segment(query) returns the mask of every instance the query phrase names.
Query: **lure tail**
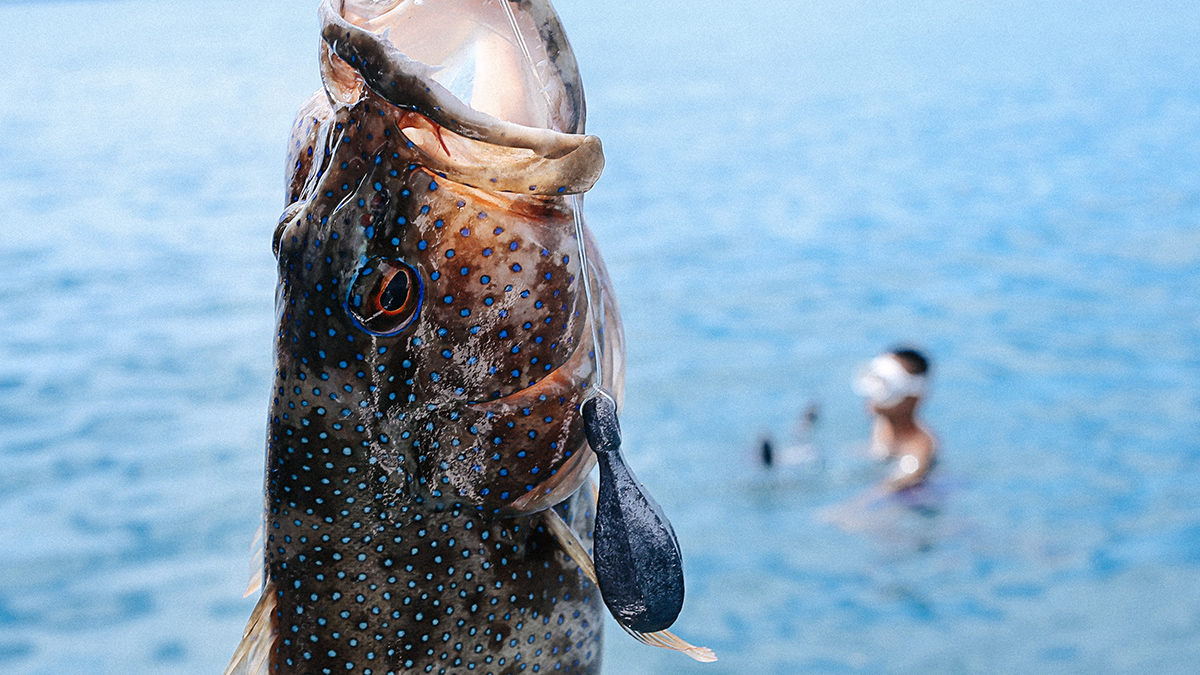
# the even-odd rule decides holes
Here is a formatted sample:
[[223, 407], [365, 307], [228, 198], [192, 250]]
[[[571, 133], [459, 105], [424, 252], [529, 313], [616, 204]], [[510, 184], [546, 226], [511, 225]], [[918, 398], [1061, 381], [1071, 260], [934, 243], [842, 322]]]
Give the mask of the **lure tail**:
[[[574, 532], [554, 509], [543, 510], [543, 521], [551, 534], [570, 558], [574, 560], [586, 577], [593, 583], [599, 586], [596, 570], [593, 560]], [[642, 633], [625, 626], [618, 618], [618, 622], [625, 631], [642, 644], [681, 652], [699, 662], [710, 663], [718, 660], [716, 654], [710, 648], [693, 645], [680, 638], [668, 630], [664, 630], [651, 633]]]

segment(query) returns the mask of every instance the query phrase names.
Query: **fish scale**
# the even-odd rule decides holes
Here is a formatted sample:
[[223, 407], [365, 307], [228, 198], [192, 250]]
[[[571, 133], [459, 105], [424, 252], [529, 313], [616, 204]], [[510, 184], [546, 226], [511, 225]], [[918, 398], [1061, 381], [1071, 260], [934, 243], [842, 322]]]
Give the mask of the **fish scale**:
[[[572, 673], [597, 672], [601, 620], [594, 586], [583, 580], [550, 537], [537, 529], [534, 516], [490, 524], [468, 510], [454, 509], [414, 512], [411, 506], [398, 506], [395, 513], [359, 509], [360, 520], [333, 519], [284, 529], [297, 548], [274, 574], [279, 591], [280, 623], [279, 663], [303, 668], [288, 672], [438, 672], [519, 672], [528, 667]], [[358, 490], [347, 490], [344, 494], [375, 501]], [[546, 578], [558, 579], [557, 589], [546, 588]], [[367, 523], [366, 530], [354, 528], [354, 523]], [[341, 550], [361, 551], [355, 555], [341, 554]]]

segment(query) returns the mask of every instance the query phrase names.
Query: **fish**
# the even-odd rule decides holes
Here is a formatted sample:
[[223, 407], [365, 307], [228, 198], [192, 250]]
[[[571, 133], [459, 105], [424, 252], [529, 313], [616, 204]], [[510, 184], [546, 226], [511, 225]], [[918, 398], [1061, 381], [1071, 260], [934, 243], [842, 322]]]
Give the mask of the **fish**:
[[319, 8], [321, 89], [300, 107], [288, 148], [285, 207], [271, 244], [278, 263], [274, 381], [269, 413], [261, 565], [249, 591], [261, 593], [226, 674], [600, 672], [605, 610], [635, 639], [710, 661], [711, 651], [689, 645], [666, 630], [681, 612], [684, 590], [680, 548], [668, 519], [622, 459], [618, 415], [624, 391], [624, 344], [619, 305], [595, 240], [582, 217], [582, 196], [600, 177], [605, 162], [600, 139], [585, 134], [585, 103], [577, 65], [559, 18], [547, 0], [323, 0]]

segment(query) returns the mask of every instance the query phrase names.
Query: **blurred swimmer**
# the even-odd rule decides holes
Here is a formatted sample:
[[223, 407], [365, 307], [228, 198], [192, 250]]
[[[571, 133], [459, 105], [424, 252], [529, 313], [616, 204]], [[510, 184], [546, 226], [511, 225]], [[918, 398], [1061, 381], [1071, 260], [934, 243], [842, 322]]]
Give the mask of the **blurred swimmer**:
[[761, 462], [765, 468], [771, 468], [774, 462], [774, 446], [770, 434], [764, 434], [760, 440], [760, 456]]
[[796, 428], [794, 442], [777, 448], [769, 434], [761, 435], [759, 443], [759, 456], [763, 467], [769, 469], [774, 466], [785, 467], [800, 467], [816, 472], [823, 468], [824, 462], [819, 449], [813, 441], [813, 432], [819, 417], [819, 407], [817, 403], [811, 402], [801, 411]]
[[870, 446], [872, 455], [881, 460], [896, 460], [896, 468], [882, 484], [884, 490], [895, 493], [916, 487], [925, 481], [935, 461], [937, 446], [936, 440], [916, 418], [916, 410], [926, 391], [929, 366], [928, 359], [913, 349], [897, 349], [878, 356], [862, 368], [854, 384], [854, 392], [867, 399], [870, 411], [875, 417]]

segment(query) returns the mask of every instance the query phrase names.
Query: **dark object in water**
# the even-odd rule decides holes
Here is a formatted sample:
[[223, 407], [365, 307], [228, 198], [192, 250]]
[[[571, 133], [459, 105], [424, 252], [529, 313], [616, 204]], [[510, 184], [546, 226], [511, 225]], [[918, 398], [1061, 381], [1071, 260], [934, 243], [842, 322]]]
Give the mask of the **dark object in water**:
[[638, 481], [620, 454], [621, 440], [615, 402], [602, 390], [598, 396], [587, 401], [583, 407], [585, 434], [599, 461], [600, 483], [594, 541], [596, 570], [604, 603], [621, 623], [639, 632], [648, 633], [667, 629], [681, 612], [684, 596], [684, 582], [680, 549], [672, 527], [659, 506]]
[[820, 405], [814, 401], [809, 403], [802, 415], [800, 427], [803, 433], [810, 434], [818, 422], [820, 417]]
[[773, 446], [771, 440], [768, 438], [764, 438], [761, 443], [761, 456], [762, 464], [769, 469], [773, 463]]

